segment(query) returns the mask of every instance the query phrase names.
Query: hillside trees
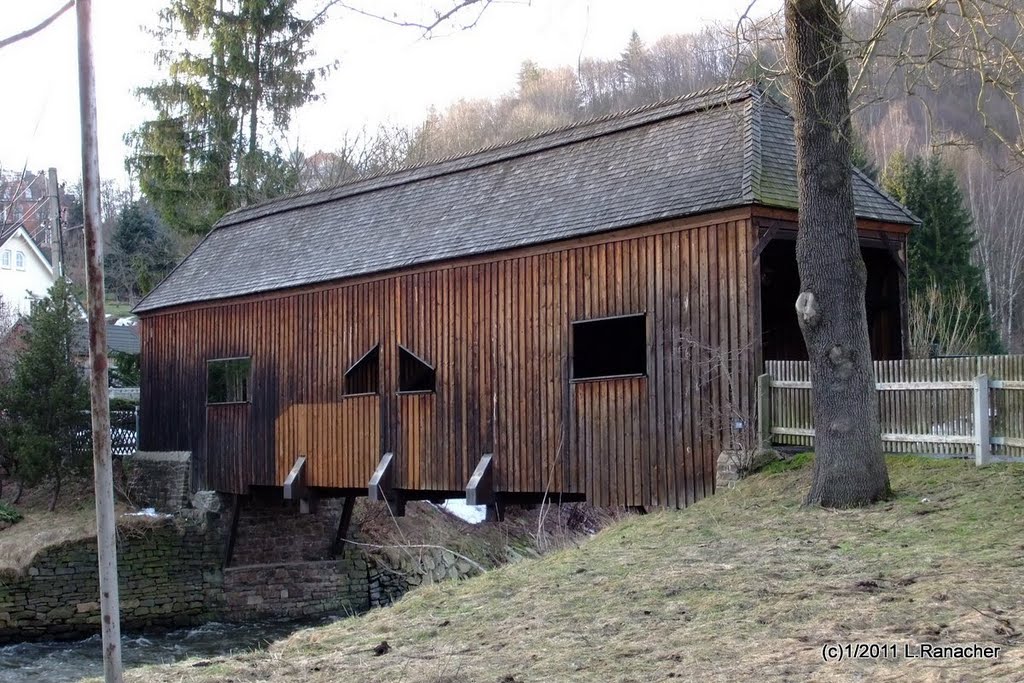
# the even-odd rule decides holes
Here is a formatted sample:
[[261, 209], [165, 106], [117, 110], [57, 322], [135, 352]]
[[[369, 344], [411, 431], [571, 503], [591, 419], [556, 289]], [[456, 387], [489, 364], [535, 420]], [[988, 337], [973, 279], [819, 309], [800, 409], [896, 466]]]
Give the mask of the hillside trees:
[[[931, 320], [934, 338], [918, 340], [916, 356], [930, 348], [930, 353], [992, 353], [1001, 350], [998, 336], [992, 325], [984, 271], [971, 260], [977, 240], [972, 224], [972, 217], [952, 169], [945, 165], [939, 155], [934, 153], [927, 158], [916, 156], [910, 158], [898, 153], [888, 162], [883, 179], [884, 188], [909, 208], [923, 223], [911, 233], [908, 242], [908, 287], [912, 305], [921, 306], [920, 298], [947, 302], [945, 306], [929, 306], [929, 319], [938, 316], [949, 320]], [[958, 329], [970, 332], [955, 339], [948, 335]]]
[[294, 190], [299, 180], [269, 133], [287, 128], [294, 110], [317, 97], [316, 82], [330, 67], [312, 68], [308, 63], [313, 54], [307, 43], [324, 18], [323, 12], [307, 19], [296, 15], [294, 0], [171, 0], [161, 13], [162, 23], [155, 33], [163, 44], [156, 61], [168, 69], [168, 79], [139, 90], [139, 95], [155, 108], [157, 116], [128, 136], [136, 149], [127, 166], [137, 175], [141, 188], [168, 226], [184, 234], [204, 234], [223, 213], [241, 205]]
[[862, 260], [856, 226], [850, 168], [852, 133], [846, 55], [842, 46], [842, 18], [835, 0], [785, 0], [786, 46], [795, 122], [799, 207], [797, 257], [801, 291], [796, 302], [797, 316], [808, 351], [813, 389], [815, 456], [812, 484], [806, 502], [829, 507], [854, 507], [872, 503], [889, 495], [889, 480], [882, 449], [877, 397], [871, 357], [865, 307], [866, 268]]
[[72, 357], [77, 309], [68, 285], [59, 279], [50, 290], [47, 297], [37, 302], [29, 318], [22, 350], [17, 355], [11, 380], [0, 391], [0, 402], [7, 410], [0, 428], [1, 449], [13, 463], [14, 476], [24, 485], [34, 486], [48, 479], [54, 484], [50, 505], [51, 511], [55, 507], [64, 475], [70, 470], [89, 464], [75, 455], [76, 432], [85, 428], [83, 412], [89, 407], [85, 383], [73, 363]]

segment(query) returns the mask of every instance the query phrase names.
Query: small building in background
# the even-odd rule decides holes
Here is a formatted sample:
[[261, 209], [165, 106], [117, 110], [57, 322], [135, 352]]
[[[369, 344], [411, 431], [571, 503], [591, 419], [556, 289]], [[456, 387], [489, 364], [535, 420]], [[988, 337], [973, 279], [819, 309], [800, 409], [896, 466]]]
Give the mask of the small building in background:
[[4, 304], [4, 314], [17, 317], [30, 315], [33, 301], [44, 298], [54, 281], [54, 272], [48, 256], [44, 253], [25, 227], [18, 225], [0, 233], [0, 297]]

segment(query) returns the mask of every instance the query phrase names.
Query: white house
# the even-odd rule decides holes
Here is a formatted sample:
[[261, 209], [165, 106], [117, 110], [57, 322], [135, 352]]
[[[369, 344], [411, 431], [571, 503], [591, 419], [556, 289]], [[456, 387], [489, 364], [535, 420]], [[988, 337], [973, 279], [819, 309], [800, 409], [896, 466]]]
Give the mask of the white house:
[[18, 227], [0, 235], [0, 296], [8, 309], [19, 315], [28, 315], [31, 310], [31, 302], [45, 296], [54, 281], [54, 271], [49, 261], [23, 227]]

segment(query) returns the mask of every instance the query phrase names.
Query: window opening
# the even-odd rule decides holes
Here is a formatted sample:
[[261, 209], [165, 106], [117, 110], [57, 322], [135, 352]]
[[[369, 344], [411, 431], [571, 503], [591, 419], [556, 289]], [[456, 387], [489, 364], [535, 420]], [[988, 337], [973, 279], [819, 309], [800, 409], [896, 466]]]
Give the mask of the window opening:
[[379, 344], [368, 351], [347, 370], [344, 377], [344, 395], [379, 394]]
[[399, 386], [398, 391], [402, 393], [417, 392], [434, 392], [436, 385], [436, 371], [433, 367], [414, 354], [403, 347], [399, 346]]
[[251, 358], [242, 358], [208, 360], [207, 404], [239, 403], [247, 402], [251, 399], [250, 392]]
[[572, 324], [573, 342], [572, 378], [576, 380], [645, 375], [647, 356], [646, 329], [646, 316], [641, 314], [576, 322]]

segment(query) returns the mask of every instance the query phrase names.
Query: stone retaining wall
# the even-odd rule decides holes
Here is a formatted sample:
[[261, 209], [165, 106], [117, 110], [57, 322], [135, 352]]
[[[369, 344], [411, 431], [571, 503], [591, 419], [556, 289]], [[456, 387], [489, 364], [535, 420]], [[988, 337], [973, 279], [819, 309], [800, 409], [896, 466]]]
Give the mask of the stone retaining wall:
[[175, 512], [188, 507], [190, 496], [190, 452], [140, 452], [122, 457], [131, 492], [132, 502], [142, 508], [151, 507], [161, 512]]
[[[477, 572], [476, 566], [440, 548], [376, 548], [349, 545], [343, 557], [331, 558], [331, 545], [341, 511], [341, 501], [324, 501], [315, 515], [300, 515], [296, 507], [277, 500], [250, 501], [242, 508], [231, 566], [222, 568], [231, 512], [213, 495], [201, 508], [158, 519], [134, 520], [119, 529], [118, 550], [122, 629], [129, 631], [197, 625], [211, 620], [240, 621], [271, 617], [297, 618], [326, 614], [354, 614], [393, 603], [413, 586], [466, 577]], [[53, 546], [38, 555], [24, 574], [0, 574], [0, 643], [37, 639], [79, 638], [99, 631], [98, 576], [95, 538]], [[363, 540], [355, 529], [355, 541]]]
[[268, 616], [296, 618], [335, 613], [358, 614], [370, 608], [368, 575], [365, 557], [358, 553], [351, 553], [345, 559], [263, 565], [229, 568], [224, 571], [224, 593], [226, 602], [223, 613], [225, 620], [244, 621]]
[[[205, 622], [222, 611], [221, 575], [217, 566], [221, 552], [219, 537], [194, 524], [165, 519], [144, 528], [134, 527], [123, 532], [119, 541], [119, 578], [122, 626], [127, 630], [142, 630], [154, 627], [186, 626]], [[89, 635], [97, 631], [99, 623], [97, 548], [94, 538], [49, 548], [37, 556], [24, 575], [8, 573], [0, 575], [0, 643], [41, 638], [68, 638]]]

